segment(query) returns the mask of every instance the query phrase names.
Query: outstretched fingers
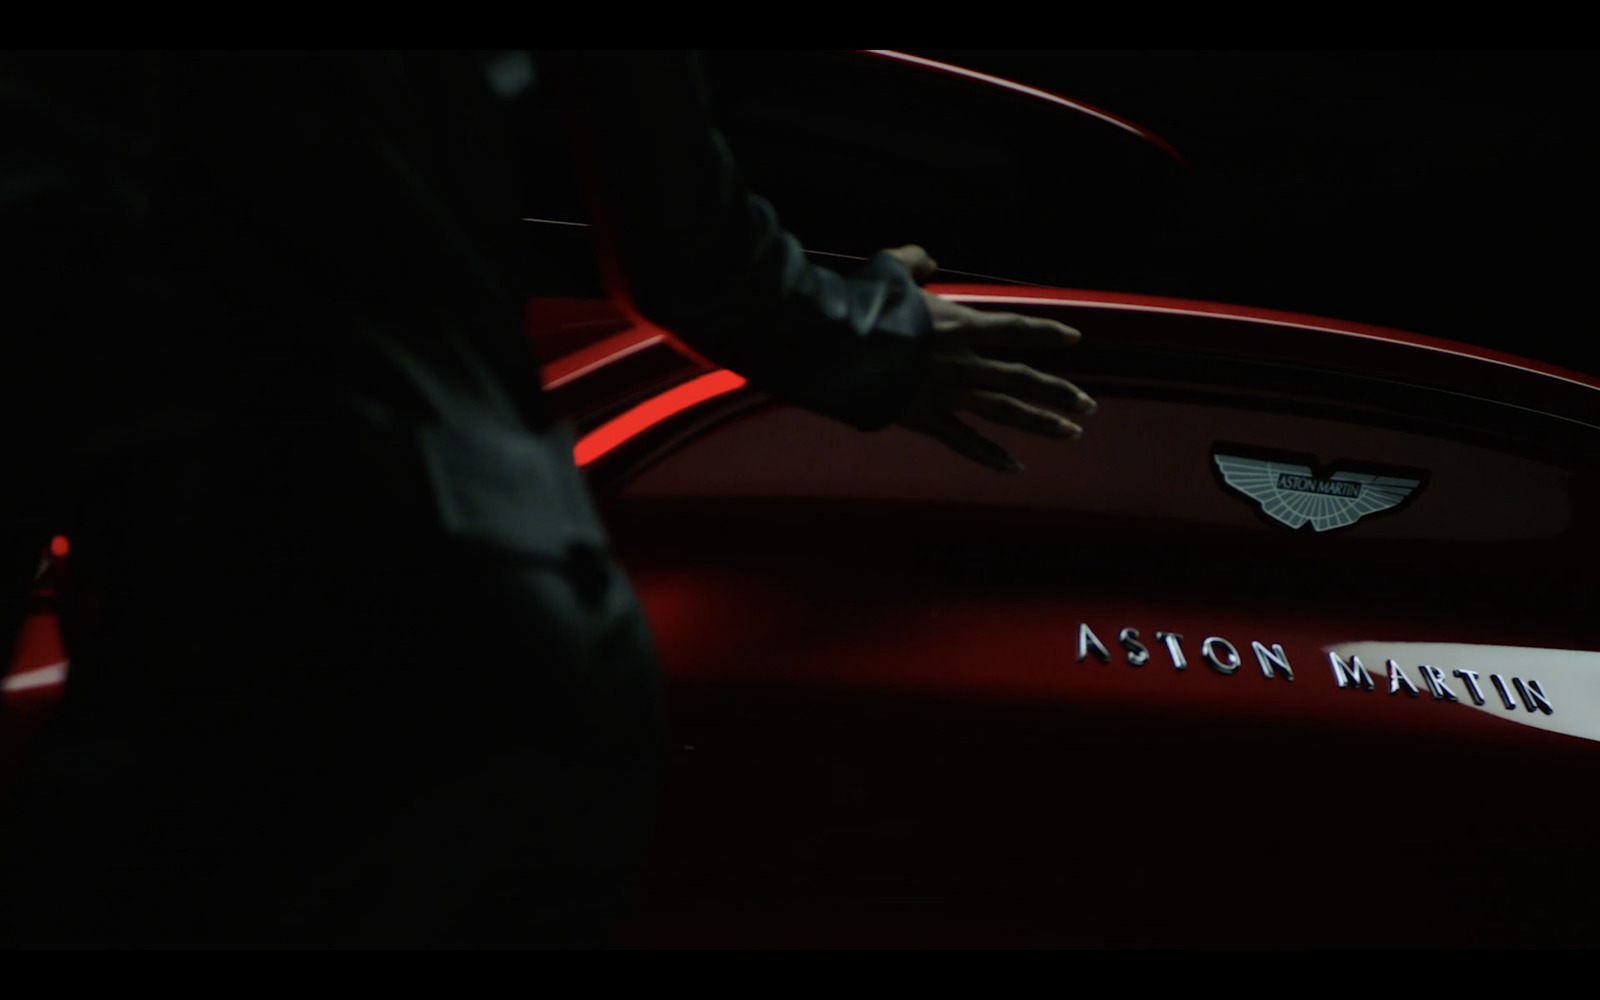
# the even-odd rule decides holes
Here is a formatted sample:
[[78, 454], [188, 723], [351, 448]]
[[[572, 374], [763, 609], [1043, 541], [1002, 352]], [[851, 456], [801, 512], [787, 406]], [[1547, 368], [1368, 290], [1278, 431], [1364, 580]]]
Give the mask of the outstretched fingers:
[[1017, 314], [979, 311], [925, 292], [933, 325], [935, 346], [928, 372], [915, 403], [901, 423], [910, 428], [929, 435], [965, 457], [996, 470], [1022, 472], [1022, 463], [955, 416], [955, 410], [971, 413], [991, 422], [1047, 437], [1076, 439], [1083, 434], [1083, 426], [1062, 416], [1060, 412], [1090, 415], [1098, 409], [1093, 399], [1073, 383], [1025, 364], [983, 356], [988, 351], [1053, 351], [1079, 343], [1081, 335], [1076, 329], [1053, 320]]
[[1025, 364], [1001, 361], [972, 355], [964, 359], [961, 383], [967, 388], [987, 391], [1066, 411], [1092, 415], [1098, 406], [1089, 395], [1068, 380], [1042, 372]]
[[1083, 428], [1051, 411], [1027, 404], [1012, 396], [1001, 393], [969, 390], [961, 395], [955, 403], [958, 408], [999, 424], [1050, 437], [1069, 437], [1075, 439], [1082, 436]]
[[996, 470], [1015, 473], [1024, 471], [1023, 464], [997, 444], [987, 438], [948, 411], [935, 411], [927, 414], [913, 425], [913, 429], [919, 430], [935, 438], [959, 454]]
[[1018, 314], [970, 310], [968, 344], [973, 347], [1006, 348], [1026, 350], [1046, 350], [1079, 344], [1082, 338], [1081, 332], [1065, 324], [1044, 318]]

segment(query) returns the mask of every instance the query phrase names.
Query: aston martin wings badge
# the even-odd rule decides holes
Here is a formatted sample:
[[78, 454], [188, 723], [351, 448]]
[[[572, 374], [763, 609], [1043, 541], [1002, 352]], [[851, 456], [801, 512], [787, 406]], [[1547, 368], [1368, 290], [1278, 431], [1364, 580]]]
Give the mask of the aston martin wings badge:
[[1401, 470], [1359, 471], [1346, 467], [1318, 474], [1311, 456], [1273, 457], [1257, 449], [1219, 444], [1212, 449], [1212, 461], [1219, 478], [1228, 488], [1256, 502], [1265, 515], [1293, 530], [1309, 523], [1317, 533], [1350, 526], [1366, 516], [1400, 507], [1424, 484], [1425, 474], [1407, 469], [1408, 474], [1393, 474]]

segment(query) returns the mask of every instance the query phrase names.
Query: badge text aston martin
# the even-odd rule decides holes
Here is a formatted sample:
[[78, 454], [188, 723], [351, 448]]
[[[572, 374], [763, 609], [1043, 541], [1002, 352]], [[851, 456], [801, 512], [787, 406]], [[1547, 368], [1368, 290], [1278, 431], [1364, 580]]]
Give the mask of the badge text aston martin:
[[[1435, 701], [1458, 703], [1462, 700], [1451, 687], [1445, 669], [1424, 663], [1413, 668], [1423, 683], [1419, 687], [1395, 659], [1386, 659], [1385, 679], [1390, 696], [1402, 692], [1411, 698], [1418, 698], [1424, 685]], [[1125, 626], [1116, 633], [1127, 666], [1142, 667], [1152, 661], [1151, 646], [1163, 646], [1171, 668], [1182, 673], [1190, 665], [1182, 645], [1183, 635], [1169, 631], [1152, 631], [1153, 643], [1142, 642], [1139, 629]], [[1488, 679], [1506, 711], [1516, 711], [1520, 706], [1530, 713], [1554, 714], [1553, 703], [1539, 680], [1490, 672]], [[1371, 692], [1380, 686], [1355, 652], [1344, 658], [1330, 647], [1325, 651], [1336, 688]], [[1239, 648], [1223, 636], [1205, 637], [1199, 644], [1200, 657], [1212, 671], [1225, 676], [1235, 675], [1246, 662]], [[1292, 683], [1297, 678], [1282, 644], [1251, 640], [1249, 647], [1264, 678], [1279, 677]], [[1080, 622], [1077, 631], [1075, 662], [1083, 663], [1092, 656], [1102, 664], [1112, 664], [1113, 654], [1087, 622]], [[1460, 666], [1448, 672], [1463, 685], [1474, 706], [1488, 705], [1481, 671]]]

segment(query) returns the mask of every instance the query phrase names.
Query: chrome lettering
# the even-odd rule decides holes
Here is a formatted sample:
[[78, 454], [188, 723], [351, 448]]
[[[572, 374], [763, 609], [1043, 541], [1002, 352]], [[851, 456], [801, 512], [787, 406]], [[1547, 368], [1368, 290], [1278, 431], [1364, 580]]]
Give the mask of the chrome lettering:
[[1394, 659], [1388, 659], [1387, 664], [1389, 687], [1389, 692], [1392, 696], [1403, 686], [1409, 696], [1415, 698], [1419, 696], [1420, 692], [1404, 674]]
[[1128, 627], [1120, 630], [1118, 637], [1119, 644], [1125, 649], [1127, 663], [1131, 666], [1141, 666], [1148, 662], [1150, 654], [1147, 649], [1138, 639], [1139, 633], [1137, 629]]
[[1477, 683], [1479, 674], [1475, 671], [1460, 669], [1452, 670], [1453, 675], [1463, 680], [1466, 684], [1474, 704], [1481, 707], [1485, 702]]
[[1175, 670], [1182, 671], [1187, 667], [1186, 659], [1178, 643], [1182, 638], [1182, 634], [1161, 631], [1157, 631], [1153, 633], [1155, 639], [1165, 643]]
[[1525, 691], [1525, 700], [1530, 697], [1535, 702], [1543, 713], [1549, 715], [1553, 714], [1553, 706], [1536, 680], [1528, 679], [1526, 683], [1526, 688], [1518, 688]]
[[1259, 641], [1252, 640], [1251, 646], [1263, 674], [1267, 679], [1272, 679], [1274, 668], [1282, 673], [1286, 680], [1293, 681], [1294, 677], [1292, 669], [1281, 645], [1274, 642], [1270, 651]]
[[1083, 663], [1091, 648], [1102, 663], [1110, 663], [1110, 653], [1086, 623], [1080, 623], [1078, 634], [1076, 660]]
[[1442, 673], [1438, 668], [1428, 665], [1420, 665], [1418, 669], [1422, 672], [1424, 679], [1430, 690], [1435, 700], [1446, 700], [1452, 702], [1460, 701], [1447, 686]]
[[[1242, 661], [1235, 647], [1225, 639], [1214, 635], [1203, 640], [1201, 647], [1201, 654], [1204, 660], [1216, 671], [1225, 675], [1231, 675], [1237, 670]], [[1218, 659], [1214, 648], [1220, 645], [1226, 651], [1226, 659]]]
[[1525, 683], [1521, 678], [1513, 678], [1513, 683], [1523, 699], [1523, 704], [1528, 712], [1542, 711], [1546, 714], [1553, 714], [1553, 707], [1536, 681], [1529, 680]]
[[1522, 698], [1525, 709], [1530, 713], [1536, 712], [1537, 710], [1531, 701], [1523, 682], [1520, 678], [1513, 677], [1512, 681], [1518, 693]]
[[1277, 485], [1279, 489], [1344, 497], [1357, 498], [1361, 495], [1361, 484], [1354, 482], [1335, 480], [1327, 480], [1288, 473], [1280, 473], [1277, 480]]
[[1374, 683], [1358, 656], [1353, 654], [1350, 658], [1348, 668], [1336, 652], [1329, 651], [1328, 655], [1337, 686], [1342, 689], [1348, 687], [1354, 688], [1358, 685], [1368, 690], [1374, 690]]
[[1504, 680], [1501, 675], [1493, 674], [1491, 680], [1499, 693], [1506, 709], [1514, 711], [1518, 707], [1515, 700], [1511, 697]]

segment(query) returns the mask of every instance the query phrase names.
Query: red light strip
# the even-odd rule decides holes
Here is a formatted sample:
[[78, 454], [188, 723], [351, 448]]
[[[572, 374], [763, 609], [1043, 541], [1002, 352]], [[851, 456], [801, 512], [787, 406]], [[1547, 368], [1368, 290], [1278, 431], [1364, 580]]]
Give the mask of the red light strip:
[[719, 370], [695, 378], [634, 407], [583, 436], [574, 445], [574, 462], [580, 467], [586, 466], [632, 438], [676, 414], [707, 400], [743, 387], [747, 379], [731, 371]]

